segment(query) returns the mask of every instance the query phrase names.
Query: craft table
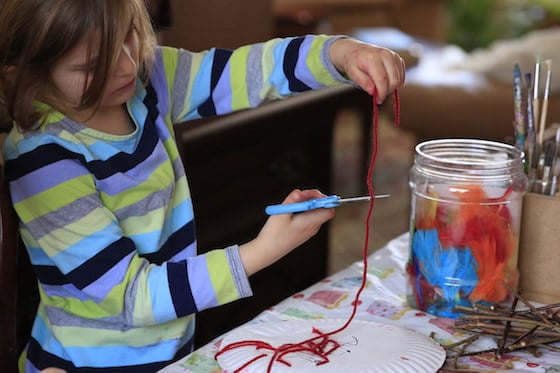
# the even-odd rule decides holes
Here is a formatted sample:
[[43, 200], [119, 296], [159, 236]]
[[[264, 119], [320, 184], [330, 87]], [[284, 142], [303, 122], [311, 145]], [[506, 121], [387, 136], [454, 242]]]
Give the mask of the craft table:
[[[445, 345], [465, 339], [467, 335], [454, 335], [449, 328], [455, 321], [451, 319], [436, 317], [406, 306], [406, 281], [404, 269], [408, 256], [409, 235], [405, 233], [391, 241], [384, 247], [368, 257], [367, 285], [360, 297], [360, 302], [355, 319], [387, 324], [411, 329], [422, 335], [427, 336], [434, 332], [434, 338], [440, 343]], [[352, 311], [352, 303], [361, 282], [363, 270], [363, 262], [359, 261], [266, 310], [253, 319], [249, 324], [305, 319], [347, 319]], [[523, 350], [506, 354], [499, 363], [491, 362], [492, 356], [474, 356], [462, 361], [463, 365], [467, 364], [472, 371], [494, 371], [504, 369], [509, 363], [515, 368], [506, 370], [512, 372], [550, 372], [560, 370], [560, 354], [542, 348], [542, 355], [537, 357]], [[161, 371], [165, 373], [183, 373], [222, 372], [214, 357], [224, 336], [221, 336]], [[496, 347], [495, 341], [486, 336], [478, 342], [477, 349]]]

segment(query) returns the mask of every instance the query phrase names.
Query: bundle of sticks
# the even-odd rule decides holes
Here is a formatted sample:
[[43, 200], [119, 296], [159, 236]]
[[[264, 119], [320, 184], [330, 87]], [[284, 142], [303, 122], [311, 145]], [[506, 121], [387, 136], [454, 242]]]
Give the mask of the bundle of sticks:
[[[464, 372], [471, 371], [467, 366], [459, 364], [461, 358], [476, 355], [494, 358], [493, 362], [499, 362], [505, 353], [526, 349], [538, 355], [538, 348], [545, 348], [556, 351], [560, 351], [560, 349], [549, 345], [556, 342], [560, 342], [560, 303], [551, 304], [538, 307], [534, 306], [520, 295], [518, 291], [505, 284], [513, 298], [510, 308], [498, 305], [488, 306], [477, 305], [470, 307], [456, 306], [456, 311], [462, 313], [452, 327], [453, 331], [469, 334], [468, 337], [456, 343], [444, 345], [448, 357], [445, 372]], [[496, 347], [478, 350], [469, 348], [481, 336], [490, 336], [496, 340]], [[520, 303], [525, 306], [518, 309]]]

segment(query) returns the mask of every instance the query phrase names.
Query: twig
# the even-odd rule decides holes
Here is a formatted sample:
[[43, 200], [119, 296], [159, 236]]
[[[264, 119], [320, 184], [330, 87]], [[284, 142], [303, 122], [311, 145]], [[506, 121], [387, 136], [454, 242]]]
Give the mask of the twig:
[[[472, 335], [460, 341], [443, 346], [448, 353], [448, 365], [454, 367], [441, 372], [462, 372], [477, 371], [459, 365], [459, 359], [464, 357], [475, 356], [481, 361], [491, 362], [503, 368], [511, 368], [511, 363], [499, 361], [505, 354], [521, 350], [526, 350], [536, 356], [540, 356], [539, 348], [545, 346], [552, 351], [560, 351], [560, 348], [547, 345], [560, 341], [560, 303], [536, 307], [522, 297], [519, 291], [504, 283], [513, 298], [510, 308], [497, 305], [493, 306], [480, 305], [476, 304], [470, 307], [462, 306], [455, 307], [454, 311], [461, 314], [452, 327], [452, 330], [464, 333], [471, 333]], [[489, 336], [495, 338], [497, 347], [482, 350], [472, 351], [466, 351], [480, 336]], [[527, 309], [517, 310], [517, 306], [520, 301]], [[487, 354], [493, 354], [494, 359], [488, 357]]]

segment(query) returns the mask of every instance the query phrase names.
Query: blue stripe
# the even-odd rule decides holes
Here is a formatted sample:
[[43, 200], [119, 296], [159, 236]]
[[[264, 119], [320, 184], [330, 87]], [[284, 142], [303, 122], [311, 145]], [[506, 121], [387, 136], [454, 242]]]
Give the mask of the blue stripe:
[[91, 284], [107, 272], [129, 254], [135, 252], [135, 247], [133, 241], [126, 237], [123, 237], [100, 252], [83, 264], [68, 274], [69, 280], [80, 289], [82, 289]]
[[192, 111], [192, 115], [188, 115], [186, 119], [200, 118], [200, 115], [196, 109], [200, 106], [200, 104], [209, 98], [211, 94], [210, 74], [211, 76], [211, 60], [213, 59], [214, 49], [204, 56], [200, 66], [200, 68], [194, 78], [192, 92], [191, 100], [188, 104]]
[[177, 231], [170, 236], [157, 252], [146, 254], [142, 254], [141, 256], [148, 260], [150, 263], [154, 263], [159, 265], [168, 260], [186, 247], [194, 243], [196, 239], [195, 234], [195, 228], [194, 221], [190, 221]]
[[6, 163], [6, 174], [10, 182], [34, 171], [50, 165], [62, 160], [74, 159], [84, 163], [85, 159], [83, 155], [75, 153], [58, 145], [53, 143], [39, 146], [33, 150], [20, 155], [18, 158], [9, 160]]
[[[124, 172], [140, 164], [151, 155], [158, 142], [158, 138], [153, 124], [144, 123], [144, 130], [134, 153], [130, 154], [121, 152], [113, 156], [106, 160], [95, 160], [88, 163], [87, 166], [97, 179], [105, 179], [116, 173]], [[150, 120], [147, 116], [146, 121]]]
[[38, 278], [42, 283], [52, 285], [62, 285], [70, 283], [74, 284], [77, 288], [82, 289], [91, 284], [107, 272], [129, 254], [135, 252], [134, 243], [129, 238], [123, 237], [102, 250], [86, 262], [65, 275], [56, 267], [39, 265], [34, 267]]
[[39, 247], [28, 247], [27, 250], [29, 254], [30, 260], [33, 265], [53, 265], [54, 263], [51, 258], [47, 255], [43, 249]]
[[168, 281], [175, 311], [178, 317], [186, 316], [196, 312], [199, 312], [194, 301], [188, 280], [186, 262], [179, 262], [177, 263], [167, 263], [168, 275]]
[[110, 175], [98, 182], [98, 189], [102, 190], [109, 195], [116, 195], [130, 188], [136, 187], [143, 182], [149, 179], [157, 168], [168, 161], [166, 158], [167, 154], [162, 144], [158, 141], [153, 148], [150, 155], [137, 164], [133, 165], [127, 170]]
[[172, 215], [175, 219], [170, 222], [165, 222], [170, 224], [163, 228], [162, 235], [170, 235], [170, 232], [174, 232], [178, 230], [183, 226], [183, 222], [189, 222], [194, 220], [194, 215], [193, 211], [192, 202], [190, 198], [185, 198], [181, 203], [177, 204], [175, 208], [173, 208]]
[[214, 90], [217, 85], [219, 80], [223, 73], [231, 55], [232, 51], [221, 49], [216, 49], [215, 51], [212, 68], [211, 74], [210, 87], [212, 94], [205, 102], [200, 105], [198, 109], [198, 113], [203, 117], [216, 115], [216, 110], [215, 105], [213, 101]]
[[[186, 355], [192, 351], [193, 343], [192, 337], [186, 344], [177, 351], [168, 344], [162, 349], [157, 350], [152, 346], [135, 349], [129, 348], [122, 348], [113, 346], [102, 349], [95, 349], [97, 352], [93, 354], [97, 366], [101, 362], [112, 368], [94, 368], [90, 367], [84, 368], [78, 368], [71, 363], [48, 352], [42, 351], [39, 343], [34, 338], [30, 341], [27, 354], [28, 359], [37, 369], [42, 370], [51, 367], [58, 367], [68, 372], [77, 373], [152, 373], [162, 369], [171, 363]], [[126, 361], [131, 362], [139, 358], [141, 362], [148, 356], [155, 360], [161, 360], [159, 362], [115, 367], [116, 355], [126, 356]], [[73, 354], [83, 354], [82, 350], [91, 350], [82, 347], [68, 350], [75, 350]], [[172, 352], [174, 356], [167, 358], [167, 362], [160, 359], [165, 359]], [[155, 353], [160, 353], [160, 355], [155, 355]]]
[[[29, 197], [38, 194], [59, 184], [83, 175], [88, 174], [87, 169], [81, 164], [76, 163], [75, 160], [69, 160], [65, 159], [56, 162], [50, 165], [46, 168], [42, 168], [32, 171], [12, 182], [10, 190], [12, 195], [13, 203], [16, 203]], [[58, 176], [55, 178], [49, 177], [54, 174]]]
[[98, 254], [104, 250], [120, 237], [121, 233], [116, 224], [109, 224], [103, 228], [101, 227], [91, 235], [85, 236], [80, 240], [71, 246], [67, 246], [64, 250], [51, 257], [63, 273], [68, 273], [74, 270], [78, 267], [84, 264], [84, 261]]
[[148, 278], [148, 287], [151, 299], [152, 315], [153, 313], [155, 323], [160, 324], [174, 319], [178, 316], [173, 312], [174, 308], [168, 283], [167, 282], [167, 275], [162, 272], [167, 272], [167, 266], [152, 266], [150, 274]]
[[221, 79], [217, 83], [214, 90], [212, 95], [215, 108], [216, 114], [220, 114], [229, 113], [232, 111], [232, 90], [230, 76], [231, 65], [228, 62], [224, 68], [224, 72]]
[[[96, 159], [107, 159], [119, 153], [119, 152], [132, 153], [136, 148], [139, 138], [135, 134], [120, 140], [106, 141], [107, 140], [96, 141], [88, 145], [88, 150], [92, 157]], [[141, 129], [137, 129], [138, 133], [141, 133]]]
[[143, 128], [142, 134], [135, 151], [131, 154], [121, 152], [105, 160], [95, 160], [88, 163], [88, 167], [98, 180], [107, 178], [116, 173], [124, 172], [140, 164], [152, 154], [159, 141], [159, 138], [155, 129], [155, 120], [158, 116], [157, 107], [157, 96], [152, 87], [148, 85], [146, 88], [146, 95], [143, 100], [147, 110], [144, 122], [139, 125]]
[[298, 78], [295, 73], [296, 69], [299, 59], [299, 54], [300, 48], [304, 40], [303, 38], [296, 38], [291, 41], [286, 49], [283, 64], [283, 70], [285, 75], [288, 80], [289, 84], [289, 89], [293, 92], [301, 92], [306, 91], [311, 89], [310, 87], [300, 80]]

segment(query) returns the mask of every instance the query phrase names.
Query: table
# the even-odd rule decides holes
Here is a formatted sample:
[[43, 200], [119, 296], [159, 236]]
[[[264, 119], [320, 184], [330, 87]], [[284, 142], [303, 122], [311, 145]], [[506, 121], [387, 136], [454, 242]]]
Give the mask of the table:
[[[465, 335], [453, 335], [449, 328], [454, 323], [452, 319], [436, 317], [406, 306], [406, 281], [404, 269], [408, 256], [409, 234], [405, 233], [391, 241], [385, 246], [368, 257], [368, 283], [360, 298], [361, 302], [355, 319], [390, 324], [411, 329], [425, 336], [435, 333], [435, 339], [442, 344], [448, 344], [464, 339]], [[339, 272], [332, 275], [304, 290], [295, 294], [263, 312], [253, 319], [250, 323], [304, 319], [347, 318], [352, 310], [352, 302], [362, 279], [363, 262], [359, 261]], [[506, 354], [500, 364], [488, 362], [479, 357], [472, 357], [462, 363], [468, 364], [473, 371], [496, 371], [511, 363], [515, 369], [507, 371], [540, 372], [558, 371], [560, 367], [560, 354], [543, 349], [541, 357], [536, 357], [529, 353], [522, 351]], [[210, 343], [163, 369], [161, 373], [187, 373], [220, 372], [221, 370], [214, 358], [223, 337], [218, 337]], [[483, 338], [479, 341], [480, 347], [496, 347], [493, 339]]]

